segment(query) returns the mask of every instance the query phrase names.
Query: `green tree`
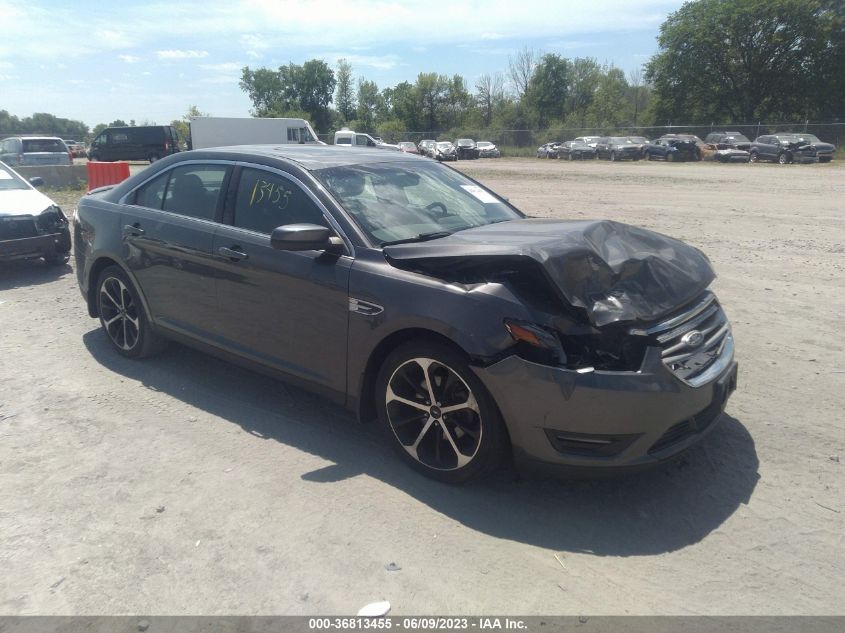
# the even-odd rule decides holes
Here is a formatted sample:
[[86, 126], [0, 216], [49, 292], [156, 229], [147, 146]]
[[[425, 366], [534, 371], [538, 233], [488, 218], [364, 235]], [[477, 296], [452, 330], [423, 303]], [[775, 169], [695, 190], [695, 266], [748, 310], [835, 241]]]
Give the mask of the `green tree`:
[[378, 135], [382, 137], [385, 142], [390, 143], [396, 143], [404, 139], [407, 128], [402, 120], [396, 119], [391, 119], [379, 123], [376, 129]]
[[292, 63], [280, 67], [275, 71], [265, 68], [253, 70], [248, 67], [244, 67], [239, 85], [242, 90], [247, 93], [253, 104], [253, 114], [260, 117], [273, 116], [300, 116], [296, 113], [306, 113], [306, 117], [317, 130], [327, 130], [331, 122], [331, 113], [329, 107], [336, 83], [334, 73], [323, 60], [308, 60], [301, 66]]
[[539, 127], [546, 127], [552, 118], [562, 117], [568, 92], [569, 72], [569, 64], [567, 60], [554, 53], [550, 53], [543, 56], [535, 67], [528, 84], [525, 96], [526, 101], [535, 114]]
[[391, 117], [403, 121], [407, 128], [413, 130], [419, 130], [421, 123], [421, 107], [417, 91], [415, 86], [404, 80], [391, 89], [385, 89], [390, 91], [389, 98], [384, 101], [389, 102]]
[[375, 130], [376, 124], [376, 117], [381, 101], [381, 95], [375, 82], [361, 78], [358, 83], [357, 106], [357, 119], [362, 129], [356, 130], [371, 133]]
[[434, 73], [420, 73], [415, 84], [416, 99], [418, 100], [420, 109], [420, 121], [426, 131], [435, 131], [441, 128], [443, 108], [448, 88], [448, 80], [445, 76]]
[[814, 117], [826, 111], [832, 85], [841, 91], [843, 84], [843, 1], [815, 0], [699, 0], [686, 3], [662, 24], [658, 40], [659, 51], [646, 66], [646, 79], [653, 84], [654, 96], [653, 112], [660, 119], [704, 121], [724, 120], [747, 121], [771, 118]]
[[90, 135], [90, 139], [96, 138], [100, 133], [108, 127], [108, 125], [104, 123], [99, 123], [92, 129]]
[[600, 79], [593, 100], [586, 113], [587, 123], [592, 126], [616, 128], [629, 125], [632, 118], [631, 102], [628, 97], [629, 87], [623, 71], [617, 68], [610, 67]]
[[339, 59], [337, 62], [335, 107], [345, 121], [352, 119], [356, 113], [356, 106], [353, 82], [352, 66], [348, 63], [346, 59]]
[[504, 86], [504, 79], [500, 73], [494, 74], [485, 74], [479, 77], [476, 83], [476, 100], [481, 111], [484, 125], [489, 127], [492, 122], [494, 110], [505, 99]]
[[117, 119], [108, 124], [108, 127], [127, 127], [128, 125], [126, 122], [120, 119]]
[[211, 114], [202, 112], [196, 105], [191, 105], [181, 119], [177, 119], [170, 122], [170, 125], [176, 129], [180, 138], [186, 143], [189, 148], [191, 146], [190, 121], [194, 118], [211, 116], [209, 115]]
[[565, 109], [566, 113], [566, 119], [571, 125], [586, 126], [586, 113], [593, 100], [600, 81], [603, 75], [602, 69], [596, 59], [589, 58], [575, 58], [570, 61], [569, 70], [569, 83]]

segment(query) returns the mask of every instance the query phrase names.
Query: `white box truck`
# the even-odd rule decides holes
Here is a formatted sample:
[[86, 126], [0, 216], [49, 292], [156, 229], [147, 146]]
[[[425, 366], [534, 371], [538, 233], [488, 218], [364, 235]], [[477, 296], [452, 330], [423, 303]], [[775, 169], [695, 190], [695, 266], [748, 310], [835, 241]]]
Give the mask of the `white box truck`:
[[191, 149], [200, 149], [214, 147], [259, 144], [326, 144], [317, 139], [317, 135], [306, 120], [297, 118], [270, 118], [250, 117], [246, 118], [230, 117], [195, 117], [190, 120]]

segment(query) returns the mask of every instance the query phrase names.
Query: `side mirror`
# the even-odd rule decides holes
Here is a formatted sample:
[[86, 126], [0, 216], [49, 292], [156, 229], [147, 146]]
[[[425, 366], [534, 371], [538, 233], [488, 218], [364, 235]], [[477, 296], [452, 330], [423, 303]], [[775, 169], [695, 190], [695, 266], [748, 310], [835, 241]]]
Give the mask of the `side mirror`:
[[39, 187], [44, 186], [45, 183], [42, 177], [36, 176], [29, 178], [29, 180], [30, 184], [35, 187]]
[[290, 251], [323, 250], [335, 252], [339, 252], [343, 246], [342, 240], [334, 235], [330, 228], [314, 224], [290, 224], [277, 227], [273, 231], [270, 239], [272, 248], [277, 250]]

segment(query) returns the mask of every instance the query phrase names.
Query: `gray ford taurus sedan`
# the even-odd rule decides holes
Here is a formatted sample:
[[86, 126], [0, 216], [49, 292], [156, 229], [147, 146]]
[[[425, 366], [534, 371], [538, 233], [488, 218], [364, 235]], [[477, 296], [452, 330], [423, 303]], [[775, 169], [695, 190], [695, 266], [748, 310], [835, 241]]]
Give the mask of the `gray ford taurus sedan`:
[[81, 200], [74, 228], [79, 283], [91, 317], [98, 317], [115, 352], [135, 359], [158, 351], [165, 339], [175, 339], [311, 388], [357, 412], [361, 420], [377, 419], [400, 456], [425, 475], [453, 483], [481, 477], [513, 455], [518, 462], [581, 467], [633, 467], [655, 463], [680, 453], [712, 430], [737, 382], [731, 330], [722, 308], [708, 287], [715, 276], [707, 259], [699, 250], [666, 236], [614, 222], [529, 219], [497, 194], [449, 167], [411, 155], [347, 148], [267, 145], [198, 150], [168, 157], [116, 186], [92, 192]]

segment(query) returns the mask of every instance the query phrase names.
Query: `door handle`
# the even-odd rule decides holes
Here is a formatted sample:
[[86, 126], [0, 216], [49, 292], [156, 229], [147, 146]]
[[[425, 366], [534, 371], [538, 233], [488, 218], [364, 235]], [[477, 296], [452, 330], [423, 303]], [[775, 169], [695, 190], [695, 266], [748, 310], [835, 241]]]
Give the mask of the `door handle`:
[[137, 222], [133, 225], [125, 225], [123, 228], [123, 232], [124, 236], [142, 236], [145, 232]]
[[228, 248], [226, 247], [219, 247], [217, 250], [218, 255], [224, 258], [228, 259], [232, 261], [238, 261], [248, 259], [248, 254], [236, 249], [239, 247]]

